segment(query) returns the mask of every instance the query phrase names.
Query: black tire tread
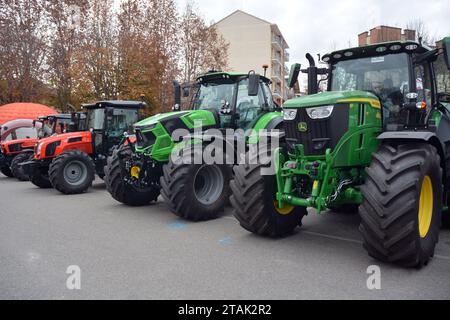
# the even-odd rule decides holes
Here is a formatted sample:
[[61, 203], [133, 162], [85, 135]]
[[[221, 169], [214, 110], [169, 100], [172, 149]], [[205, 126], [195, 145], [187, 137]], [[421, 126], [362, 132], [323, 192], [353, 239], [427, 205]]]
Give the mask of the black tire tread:
[[[433, 168], [439, 168], [441, 177], [440, 159], [435, 148], [430, 145], [422, 143], [400, 145], [396, 147], [389, 145], [382, 145], [373, 156], [372, 164], [366, 169], [367, 177], [366, 182], [361, 188], [364, 201], [359, 210], [361, 221], [359, 229], [363, 237], [363, 246], [371, 256], [382, 261], [396, 264], [407, 267], [418, 267], [427, 264], [433, 253], [432, 251], [425, 253], [418, 249], [418, 236], [415, 219], [417, 219], [417, 195], [420, 191], [419, 180], [421, 176], [421, 167], [428, 160]], [[438, 240], [438, 231], [432, 224], [430, 232], [433, 249]], [[443, 189], [442, 184], [438, 187]]]
[[124, 145], [119, 148], [115, 148], [112, 153], [112, 155], [107, 158], [107, 164], [105, 167], [105, 175], [104, 180], [108, 191], [115, 200], [130, 206], [141, 206], [146, 205], [153, 201], [156, 201], [160, 193], [158, 189], [153, 188], [146, 192], [140, 192], [134, 188], [128, 187], [123, 179], [122, 170], [120, 163], [119, 152], [123, 158], [130, 158], [132, 154], [132, 146]]
[[[57, 190], [64, 194], [77, 194], [85, 192], [91, 185], [95, 177], [95, 166], [94, 162], [90, 156], [84, 152], [77, 150], [69, 150], [71, 151], [66, 151], [55, 157], [50, 165], [49, 172], [49, 179], [52, 186]], [[83, 160], [87, 166], [87, 169], [91, 171], [92, 175], [88, 178], [90, 181], [88, 185], [82, 188], [80, 187], [67, 187], [64, 183], [62, 172], [63, 167], [68, 159], [72, 158], [77, 157], [83, 159]]]
[[303, 207], [295, 207], [294, 211], [287, 216], [274, 215], [272, 206], [271, 208], [266, 199], [272, 199], [275, 194], [270, 194], [273, 190], [271, 184], [274, 180], [274, 176], [261, 176], [260, 169], [267, 166], [263, 163], [253, 164], [248, 164], [253, 162], [246, 161], [246, 164], [237, 165], [233, 167], [234, 174], [234, 178], [230, 183], [232, 194], [230, 198], [234, 215], [244, 229], [256, 234], [275, 238], [287, 236], [292, 233], [298, 225], [301, 225], [301, 220], [307, 213], [307, 209]]
[[32, 153], [23, 153], [18, 155], [12, 160], [11, 165], [11, 171], [14, 177], [18, 179], [20, 181], [29, 181], [30, 179], [29, 177], [23, 170], [19, 165], [19, 164], [24, 162], [30, 159], [33, 155]]
[[201, 210], [198, 208], [199, 204], [195, 200], [193, 196], [186, 192], [188, 182], [192, 174], [192, 169], [197, 165], [188, 164], [184, 159], [194, 159], [194, 148], [188, 148], [182, 151], [183, 160], [179, 164], [175, 164], [170, 158], [169, 163], [163, 166], [163, 175], [160, 180], [161, 190], [161, 194], [169, 208], [174, 214], [184, 219], [192, 221], [201, 221], [213, 219], [222, 214], [226, 205], [228, 205], [230, 192], [229, 181], [232, 173], [230, 168], [225, 165], [220, 165], [225, 173], [225, 182], [223, 194], [213, 206], [215, 209], [205, 209]]

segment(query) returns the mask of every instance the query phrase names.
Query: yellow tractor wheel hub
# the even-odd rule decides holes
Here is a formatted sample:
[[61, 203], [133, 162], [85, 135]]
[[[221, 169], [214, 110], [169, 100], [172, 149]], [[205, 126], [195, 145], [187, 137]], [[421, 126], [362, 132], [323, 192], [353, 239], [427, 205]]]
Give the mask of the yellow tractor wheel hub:
[[139, 179], [140, 169], [141, 171], [140, 167], [136, 166], [132, 166], [134, 167], [131, 167], [130, 174], [133, 178]]
[[295, 207], [291, 205], [285, 204], [282, 209], [281, 207], [280, 209], [279, 204], [277, 200], [274, 200], [274, 207], [277, 212], [282, 215], [286, 215], [291, 213], [294, 209]]
[[433, 213], [433, 188], [431, 179], [429, 176], [425, 176], [422, 185], [420, 196], [418, 217], [419, 233], [421, 238], [425, 238], [429, 231], [431, 225]]

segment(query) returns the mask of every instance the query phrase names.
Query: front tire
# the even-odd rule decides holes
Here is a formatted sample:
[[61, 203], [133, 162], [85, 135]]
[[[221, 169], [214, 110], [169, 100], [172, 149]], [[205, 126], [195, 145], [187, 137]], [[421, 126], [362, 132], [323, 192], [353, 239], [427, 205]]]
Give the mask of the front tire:
[[163, 175], [161, 178], [161, 194], [172, 212], [178, 216], [188, 220], [197, 221], [213, 219], [223, 212], [224, 208], [228, 203], [230, 194], [229, 183], [232, 174], [231, 169], [227, 164], [189, 164], [189, 162], [196, 158], [194, 148], [182, 149], [182, 158], [179, 162], [175, 163], [171, 157], [168, 164], [163, 166]]
[[49, 168], [46, 166], [41, 167], [35, 168], [29, 177], [31, 183], [36, 186], [43, 189], [47, 189], [52, 188], [52, 185], [49, 178], [48, 172]]
[[159, 187], [151, 186], [145, 189], [139, 189], [129, 184], [124, 181], [124, 169], [121, 165], [121, 161], [125, 162], [130, 160], [132, 156], [132, 148], [128, 145], [123, 145], [118, 149], [114, 149], [112, 155], [108, 157], [106, 166], [105, 167], [105, 181], [107, 189], [113, 198], [119, 202], [123, 203], [130, 206], [141, 206], [146, 205], [153, 201], [156, 201], [160, 193]]
[[7, 177], [12, 178], [13, 176], [13, 174], [9, 166], [4, 166], [0, 168], [0, 172]]
[[359, 228], [363, 237], [363, 246], [368, 251], [369, 255], [381, 261], [393, 263], [406, 267], [420, 267], [427, 264], [430, 259], [434, 254], [435, 246], [438, 241], [441, 218], [443, 192], [442, 177], [442, 170], [440, 164], [440, 158], [435, 148], [429, 144], [419, 143], [411, 143], [396, 146], [384, 145], [374, 154], [372, 163], [367, 170], [367, 179], [365, 184], [361, 187], [363, 202], [360, 208], [361, 223]]
[[32, 159], [33, 158], [33, 154], [27, 153], [17, 155], [12, 161], [11, 164], [11, 171], [14, 177], [18, 179], [20, 181], [29, 181], [30, 179], [29, 177], [24, 171], [20, 164], [27, 161]]
[[[258, 164], [242, 164], [234, 166], [234, 178], [230, 183], [232, 194], [230, 201], [233, 207], [235, 216], [243, 228], [253, 233], [274, 238], [286, 236], [292, 234], [297, 226], [301, 226], [302, 218], [307, 215], [307, 208], [285, 205], [284, 208], [279, 208], [278, 203], [275, 199], [276, 189], [276, 180], [275, 175], [261, 175], [261, 169], [268, 167], [268, 165], [258, 161]], [[248, 163], [256, 163], [252, 161]]]
[[50, 165], [49, 174], [51, 185], [57, 190], [64, 194], [79, 194], [85, 192], [91, 186], [95, 176], [95, 168], [93, 160], [86, 153], [76, 150], [66, 151], [55, 157]]

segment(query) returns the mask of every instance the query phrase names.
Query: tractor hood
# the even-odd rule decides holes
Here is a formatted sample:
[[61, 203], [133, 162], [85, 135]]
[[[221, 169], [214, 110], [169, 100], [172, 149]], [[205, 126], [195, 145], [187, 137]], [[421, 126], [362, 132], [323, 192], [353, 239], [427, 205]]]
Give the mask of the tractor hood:
[[22, 139], [12, 140], [6, 141], [1, 143], [2, 146], [8, 146], [17, 144], [21, 144], [25, 143], [29, 144], [33, 144], [39, 139], [35, 138], [30, 138], [26, 139]]
[[209, 127], [214, 126], [218, 124], [218, 113], [210, 110], [190, 110], [186, 111], [170, 112], [155, 115], [145, 119], [139, 122], [134, 125], [136, 129], [144, 130], [148, 128], [152, 128], [159, 124], [163, 125], [170, 133], [174, 129], [180, 128], [178, 129], [184, 128], [189, 130], [200, 126], [195, 124], [200, 124], [204, 127]]
[[296, 98], [286, 101], [283, 106], [284, 109], [305, 108], [318, 106], [329, 105], [340, 103], [357, 102], [368, 102], [379, 106], [379, 100], [376, 95], [369, 92], [363, 91], [330, 91]]
[[83, 131], [81, 132], [74, 132], [59, 134], [55, 134], [49, 137], [44, 138], [39, 140], [39, 144], [46, 144], [59, 141], [65, 141], [71, 138], [75, 138], [82, 137], [80, 138], [86, 137], [90, 137], [91, 133], [88, 131]]
[[135, 127], [141, 127], [139, 128], [151, 126], [155, 124], [156, 124], [162, 120], [167, 118], [178, 117], [178, 118], [188, 113], [190, 111], [178, 111], [176, 112], [170, 112], [157, 114], [153, 116], [149, 117], [134, 124]]

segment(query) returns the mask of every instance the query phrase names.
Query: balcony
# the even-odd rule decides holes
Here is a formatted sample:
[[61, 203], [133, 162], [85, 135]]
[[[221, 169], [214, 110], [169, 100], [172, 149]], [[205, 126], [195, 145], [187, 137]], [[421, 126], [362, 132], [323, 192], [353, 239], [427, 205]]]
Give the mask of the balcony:
[[282, 65], [282, 59], [281, 54], [280, 54], [277, 52], [272, 52], [272, 61], [280, 65]]
[[284, 61], [287, 62], [290, 60], [290, 56], [288, 52], [285, 50], [284, 53]]
[[272, 38], [272, 45], [274, 45], [274, 46], [279, 48], [279, 49], [283, 50], [283, 41], [281, 37], [276, 35], [273, 35]]
[[280, 67], [272, 66], [272, 71], [271, 76], [275, 83], [276, 82], [282, 82], [282, 79], [283, 77], [281, 73], [281, 69]]

